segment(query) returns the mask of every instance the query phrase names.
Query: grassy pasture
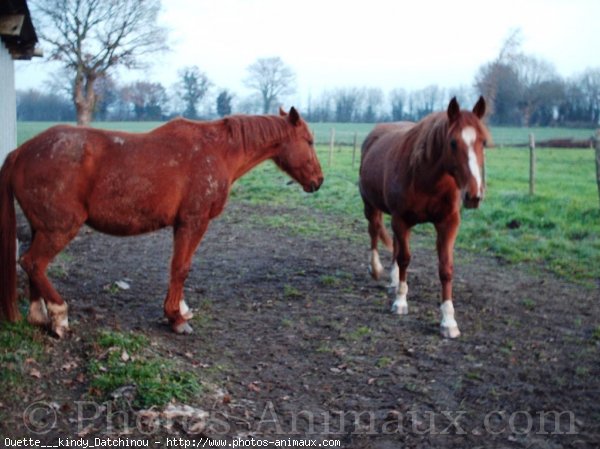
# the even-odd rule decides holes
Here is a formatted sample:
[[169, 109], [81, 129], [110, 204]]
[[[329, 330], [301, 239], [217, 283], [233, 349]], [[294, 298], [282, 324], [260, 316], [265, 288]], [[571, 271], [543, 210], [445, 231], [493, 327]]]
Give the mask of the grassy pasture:
[[[487, 153], [487, 170], [488, 188], [486, 200], [479, 210], [463, 211], [463, 221], [458, 241], [459, 247], [490, 254], [512, 263], [528, 262], [535, 266], [544, 267], [562, 276], [592, 284], [600, 278], [600, 219], [593, 150], [575, 150], [541, 149], [537, 151], [536, 196], [530, 197], [528, 193], [528, 150], [507, 147], [490, 149]], [[338, 147], [334, 150], [332, 167], [328, 167], [329, 153], [328, 145], [318, 145], [318, 150], [326, 175], [326, 182], [321, 190], [313, 195], [305, 195], [296, 185], [286, 185], [289, 179], [270, 163], [264, 164], [239, 181], [232, 192], [232, 200], [316, 208], [335, 216], [341, 225], [335, 229], [324, 231], [318, 223], [297, 228], [297, 232], [321, 234], [333, 233], [351, 238], [360, 238], [367, 242], [366, 234], [356, 235], [352, 225], [366, 223], [362, 215], [362, 204], [356, 187], [358, 162], [352, 167], [352, 150], [347, 147]], [[332, 126], [336, 128], [336, 137], [351, 136], [357, 131], [359, 144], [373, 126], [369, 124], [334, 124], [322, 123], [311, 125], [317, 136], [317, 142], [321, 142], [320, 133], [328, 136]], [[563, 136], [585, 138], [592, 134], [593, 130], [534, 129], [539, 140]], [[159, 124], [154, 122], [108, 122], [98, 126], [136, 132], [151, 129]], [[51, 125], [51, 123], [18, 123], [18, 137], [20, 143]], [[527, 139], [528, 128], [492, 128], [492, 136], [510, 136], [514, 139]], [[295, 227], [299, 225], [289, 217], [264, 217], [267, 225]], [[417, 228], [417, 234], [433, 239], [433, 227], [424, 225]]]

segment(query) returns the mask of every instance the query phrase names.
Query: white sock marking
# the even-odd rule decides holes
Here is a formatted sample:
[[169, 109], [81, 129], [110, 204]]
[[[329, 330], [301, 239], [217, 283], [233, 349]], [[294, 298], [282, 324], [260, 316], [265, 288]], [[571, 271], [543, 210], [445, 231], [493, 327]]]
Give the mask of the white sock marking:
[[398, 286], [400, 282], [399, 277], [399, 267], [397, 263], [398, 262], [394, 262], [392, 268], [390, 272], [390, 282], [389, 286], [390, 288]]
[[408, 314], [408, 304], [407, 302], [408, 286], [406, 282], [399, 281], [399, 284], [390, 292], [392, 297], [393, 301], [391, 309], [392, 313], [400, 315], [404, 315]]
[[441, 325], [441, 331], [443, 336], [447, 338], [457, 338], [460, 334], [457, 323], [454, 317], [454, 309], [452, 300], [446, 300], [441, 304], [440, 308], [442, 316]]
[[373, 274], [374, 272], [378, 277], [383, 270], [384, 269], [379, 257], [378, 250], [374, 249], [371, 252], [370, 262], [370, 266]]

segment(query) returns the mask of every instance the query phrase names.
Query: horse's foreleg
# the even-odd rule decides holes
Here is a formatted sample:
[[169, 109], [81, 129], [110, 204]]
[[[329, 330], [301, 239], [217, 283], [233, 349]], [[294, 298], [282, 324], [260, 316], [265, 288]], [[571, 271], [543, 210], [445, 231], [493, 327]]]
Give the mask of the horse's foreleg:
[[388, 290], [388, 294], [392, 302], [391, 311], [396, 314], [403, 315], [408, 314], [408, 309], [407, 296], [408, 292], [407, 277], [407, 270], [410, 263], [411, 257], [409, 242], [410, 234], [410, 228], [403, 220], [396, 218], [392, 218], [392, 224], [394, 235], [394, 261], [390, 276], [391, 281]]
[[188, 322], [193, 316], [183, 297], [183, 285], [188, 276], [191, 265], [193, 255], [201, 240], [208, 226], [208, 219], [201, 222], [190, 225], [180, 225], [176, 226], [174, 234], [174, 250], [171, 263], [171, 268], [169, 289], [164, 304], [164, 310], [173, 330], [177, 333], [184, 333], [188, 334], [194, 332], [191, 326]]
[[440, 309], [442, 314], [440, 329], [442, 336], [446, 338], [455, 338], [459, 336], [460, 332], [454, 316], [453, 298], [452, 293], [453, 269], [453, 253], [455, 241], [457, 236], [460, 218], [457, 213], [443, 222], [436, 224], [437, 236], [437, 249], [439, 261], [439, 277], [441, 282], [442, 288], [441, 304]]
[[36, 232], [29, 250], [20, 259], [21, 266], [29, 276], [30, 284], [30, 309], [28, 315], [28, 322], [37, 325], [51, 325], [51, 330], [61, 339], [68, 331], [68, 308], [67, 304], [54, 288], [46, 274], [47, 267], [53, 259], [68, 243], [76, 233], [78, 229], [74, 229], [70, 234], [56, 233]]

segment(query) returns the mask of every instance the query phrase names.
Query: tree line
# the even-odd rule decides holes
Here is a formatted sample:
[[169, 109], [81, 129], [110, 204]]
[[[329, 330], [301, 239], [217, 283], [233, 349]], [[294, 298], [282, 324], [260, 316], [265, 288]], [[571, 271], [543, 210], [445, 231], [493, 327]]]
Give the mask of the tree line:
[[[386, 121], [417, 120], [434, 111], [443, 109], [451, 97], [456, 96], [466, 103], [473, 102], [480, 91], [490, 103], [489, 123], [495, 125], [524, 126], [570, 126], [593, 127], [598, 125], [600, 118], [600, 69], [590, 69], [570, 79], [555, 77], [526, 78], [519, 75], [519, 66], [506, 64], [490, 63], [482, 66], [475, 80], [475, 88], [468, 87], [444, 88], [434, 85], [411, 91], [401, 88], [394, 89], [386, 93], [381, 88], [353, 87], [328, 90], [305, 100], [302, 113], [310, 122], [359, 122], [372, 123]], [[180, 82], [168, 88], [157, 82], [141, 81], [119, 84], [109, 77], [101, 78], [95, 87], [94, 119], [102, 121], [159, 121], [179, 116], [195, 119], [210, 119], [236, 113], [256, 114], [265, 113], [276, 113], [277, 107], [286, 100], [281, 94], [261, 96], [258, 92], [242, 97], [230, 90], [216, 87], [197, 66], [183, 68], [179, 73]], [[73, 100], [55, 88], [48, 92], [33, 89], [17, 92], [17, 119], [22, 120], [75, 121], [77, 116]], [[543, 64], [533, 59], [526, 62], [541, 68]], [[541, 75], [552, 72], [547, 70], [540, 70]], [[293, 85], [287, 85], [288, 93]]]
[[[243, 97], [227, 89], [220, 88], [197, 66], [185, 67], [178, 72], [178, 82], [173, 86], [165, 87], [161, 83], [145, 80], [121, 84], [112, 77], [117, 68], [142, 68], [145, 57], [167, 50], [166, 30], [156, 23], [161, 0], [132, 0], [125, 2], [107, 2], [96, 0], [36, 0], [33, 12], [40, 26], [40, 37], [51, 47], [49, 59], [62, 63], [62, 72], [56, 76], [49, 92], [34, 90], [17, 93], [17, 112], [19, 120], [76, 120], [78, 124], [87, 124], [93, 120], [162, 120], [179, 115], [193, 119], [223, 116], [233, 113], [274, 113], [296, 90], [296, 77], [294, 71], [278, 57], [260, 58], [248, 66], [244, 84], [253, 93]], [[417, 120], [434, 111], [443, 109], [453, 95], [465, 103], [473, 103], [480, 94], [486, 98], [489, 111], [489, 122], [494, 125], [551, 126], [598, 126], [600, 119], [600, 68], [589, 69], [569, 79], [560, 77], [551, 63], [521, 52], [521, 30], [512, 30], [495, 59], [480, 66], [471, 86], [445, 88], [435, 85], [412, 91], [399, 87], [386, 93], [378, 87], [347, 87], [323, 92], [302, 105], [303, 115], [311, 122], [367, 122]]]

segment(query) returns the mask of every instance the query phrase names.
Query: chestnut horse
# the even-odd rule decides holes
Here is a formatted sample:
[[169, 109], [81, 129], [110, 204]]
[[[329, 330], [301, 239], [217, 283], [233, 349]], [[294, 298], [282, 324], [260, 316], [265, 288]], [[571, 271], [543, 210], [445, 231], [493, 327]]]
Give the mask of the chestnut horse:
[[271, 159], [309, 193], [318, 190], [324, 179], [314, 148], [312, 134], [295, 108], [288, 113], [281, 111], [279, 116], [234, 116], [210, 122], [175, 119], [148, 133], [135, 134], [69, 126], [56, 126], [36, 136], [9, 154], [0, 172], [0, 312], [6, 320], [18, 320], [19, 314], [16, 304], [15, 221], [14, 197], [18, 201], [32, 229], [31, 247], [18, 261], [30, 279], [30, 307], [27, 320], [38, 325], [50, 325], [51, 330], [60, 338], [68, 329], [67, 305], [45, 275], [49, 263], [76, 235], [83, 224], [105, 233], [121, 236], [137, 235], [169, 226], [174, 228], [174, 248], [171, 262], [169, 287], [164, 304], [164, 313], [176, 333], [191, 333], [192, 329], [188, 322], [193, 315], [183, 299], [183, 284], [188, 275], [192, 258], [211, 220], [223, 211], [232, 183], [262, 161]]
[[439, 260], [439, 277], [442, 285], [441, 304], [441, 334], [448, 339], [461, 335], [455, 320], [452, 298], [453, 250], [459, 227], [461, 199], [466, 208], [477, 208], [483, 197], [485, 187], [482, 174], [484, 157], [484, 150], [489, 134], [481, 120], [485, 113], [485, 101], [481, 96], [471, 112], [461, 111], [455, 97], [450, 102], [446, 112], [433, 113], [417, 123], [403, 122], [378, 125], [366, 138], [362, 147], [359, 187], [364, 204], [364, 212], [369, 224], [369, 232], [371, 239], [371, 252], [369, 268], [373, 278], [378, 279], [383, 271], [378, 252], [377, 245], [379, 238], [391, 249], [392, 243], [382, 221], [382, 212], [390, 214], [392, 218], [394, 263], [390, 276], [389, 294], [392, 301], [392, 312], [403, 315], [408, 313], [407, 295], [407, 268], [411, 258], [409, 240], [411, 228], [418, 223], [432, 222], [437, 232], [437, 249]]

